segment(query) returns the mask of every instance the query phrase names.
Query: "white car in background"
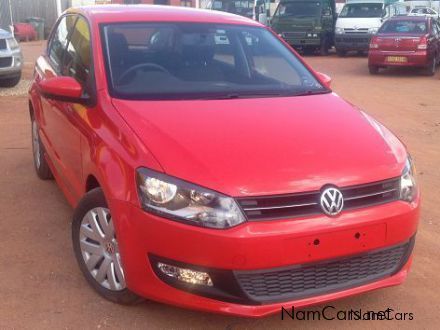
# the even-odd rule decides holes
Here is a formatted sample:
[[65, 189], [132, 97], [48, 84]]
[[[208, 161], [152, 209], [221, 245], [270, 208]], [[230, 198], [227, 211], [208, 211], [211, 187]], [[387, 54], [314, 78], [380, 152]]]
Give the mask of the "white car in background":
[[18, 84], [20, 80], [21, 76], [21, 72], [23, 63], [23, 59], [21, 51], [19, 45], [13, 35], [9, 32], [0, 28], [0, 87], [12, 87]]
[[439, 18], [439, 13], [433, 9], [431, 8], [425, 7], [421, 7], [423, 8], [414, 8], [409, 12], [408, 16], [424, 16], [431, 17], [437, 19]]

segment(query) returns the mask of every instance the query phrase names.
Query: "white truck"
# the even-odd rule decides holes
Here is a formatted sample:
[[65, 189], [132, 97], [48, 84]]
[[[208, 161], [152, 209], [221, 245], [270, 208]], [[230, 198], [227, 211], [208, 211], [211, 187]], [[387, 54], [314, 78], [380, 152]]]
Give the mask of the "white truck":
[[366, 52], [368, 50], [371, 37], [378, 31], [384, 20], [396, 15], [407, 15], [407, 9], [403, 2], [388, 0], [347, 0], [344, 6], [338, 16], [335, 27], [335, 47], [336, 51], [339, 56], [345, 56], [348, 51]]

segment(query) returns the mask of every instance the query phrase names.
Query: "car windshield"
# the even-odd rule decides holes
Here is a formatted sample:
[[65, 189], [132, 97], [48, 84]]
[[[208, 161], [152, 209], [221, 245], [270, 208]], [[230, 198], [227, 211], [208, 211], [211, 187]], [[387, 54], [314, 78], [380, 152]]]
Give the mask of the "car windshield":
[[248, 17], [248, 18], [252, 18], [253, 14], [253, 10], [254, 0], [215, 0], [209, 4], [213, 7], [209, 9], [213, 9], [232, 13]]
[[271, 33], [264, 28], [233, 25], [224, 25], [193, 23], [119, 23], [105, 25], [102, 29], [110, 87], [110, 91], [114, 97], [133, 99], [180, 99], [257, 97], [305, 95], [328, 92], [290, 50]]
[[360, 3], [358, 4], [345, 4], [339, 16], [340, 17], [365, 18], [376, 17], [382, 17], [383, 13], [382, 3]]
[[314, 17], [319, 15], [321, 10], [321, 3], [312, 1], [302, 2], [280, 2], [279, 6], [278, 6], [274, 16], [279, 17]]
[[389, 21], [385, 22], [383, 26], [380, 28], [379, 33], [401, 33], [422, 34], [427, 34], [427, 25], [425, 21], [400, 20], [397, 21]]

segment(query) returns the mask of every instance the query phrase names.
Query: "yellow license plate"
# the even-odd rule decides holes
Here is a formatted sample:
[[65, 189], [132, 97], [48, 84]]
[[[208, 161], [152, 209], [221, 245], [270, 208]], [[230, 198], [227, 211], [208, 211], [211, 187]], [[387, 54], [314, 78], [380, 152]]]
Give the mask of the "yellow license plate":
[[386, 59], [387, 62], [401, 63], [405, 63], [407, 62], [407, 58], [406, 57], [398, 56], [387, 56]]

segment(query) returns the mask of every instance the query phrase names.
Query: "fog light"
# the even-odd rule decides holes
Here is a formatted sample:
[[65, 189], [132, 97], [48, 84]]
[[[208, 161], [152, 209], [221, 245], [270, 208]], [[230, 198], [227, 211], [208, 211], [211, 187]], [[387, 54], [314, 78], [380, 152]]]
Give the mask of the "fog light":
[[157, 265], [158, 269], [164, 274], [170, 277], [177, 279], [177, 280], [191, 284], [203, 285], [210, 286], [214, 286], [210, 277], [207, 273], [179, 267], [171, 265], [166, 264], [158, 261]]

